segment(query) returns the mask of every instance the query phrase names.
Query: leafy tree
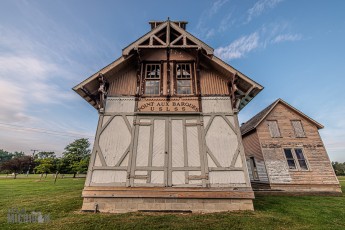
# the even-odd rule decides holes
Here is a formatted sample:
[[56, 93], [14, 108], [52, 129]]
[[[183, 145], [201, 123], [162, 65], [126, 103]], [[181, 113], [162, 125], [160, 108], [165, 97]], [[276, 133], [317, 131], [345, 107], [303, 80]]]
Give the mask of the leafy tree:
[[55, 152], [48, 152], [42, 151], [44, 152], [40, 152], [35, 155], [35, 158], [41, 159], [52, 158], [52, 159], [56, 158]]
[[9, 160], [12, 159], [13, 155], [12, 153], [5, 151], [2, 149], [0, 149], [0, 164]]
[[336, 162], [332, 162], [332, 165], [334, 170], [336, 174], [336, 175], [340, 176], [341, 175], [345, 175], [345, 162], [343, 163]]
[[0, 170], [4, 171], [5, 170], [11, 172], [13, 172], [15, 175], [14, 179], [16, 179], [16, 174], [26, 172], [34, 167], [34, 162], [32, 157], [30, 156], [22, 156], [18, 157], [15, 157], [1, 164], [0, 169]]
[[24, 152], [20, 151], [22, 152], [18, 152], [16, 150], [13, 154], [14, 159], [15, 158], [18, 158], [24, 156], [25, 156]]
[[89, 157], [88, 157], [84, 159], [83, 159], [78, 162], [74, 162], [72, 166], [71, 165], [72, 172], [82, 173], [86, 173], [88, 168], [89, 161]]
[[83, 168], [85, 164], [85, 159], [87, 163], [88, 162], [90, 155], [90, 148], [89, 150], [90, 144], [87, 138], [82, 138], [76, 140], [65, 147], [65, 151], [63, 154], [63, 160], [67, 163], [68, 167], [73, 174], [74, 179], [75, 177], [77, 172], [81, 172], [79, 170], [83, 169]]
[[39, 164], [35, 167], [35, 171], [38, 173], [44, 173], [46, 174], [51, 173], [54, 167], [54, 159], [52, 158], [45, 158], [43, 159], [37, 160], [35, 161]]

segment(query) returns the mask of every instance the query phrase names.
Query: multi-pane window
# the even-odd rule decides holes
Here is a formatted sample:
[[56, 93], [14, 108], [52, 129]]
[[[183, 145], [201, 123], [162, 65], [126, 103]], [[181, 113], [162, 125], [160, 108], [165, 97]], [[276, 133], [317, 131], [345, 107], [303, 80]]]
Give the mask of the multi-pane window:
[[296, 166], [294, 158], [292, 153], [292, 149], [284, 149], [285, 156], [289, 167], [289, 169], [296, 169]]
[[268, 127], [270, 131], [271, 137], [275, 138], [276, 137], [281, 137], [280, 132], [279, 130], [277, 121], [267, 121]]
[[304, 157], [302, 149], [296, 148], [295, 150], [294, 148], [296, 156], [300, 167], [300, 169], [304, 170], [308, 170], [308, 165], [307, 167], [306, 159]]
[[298, 168], [301, 170], [308, 170], [308, 168], [306, 160], [303, 153], [302, 149], [298, 148], [293, 149], [287, 148], [288, 149], [284, 149], [285, 156], [289, 167], [289, 169], [297, 169], [296, 159], [298, 163]]
[[300, 120], [292, 120], [292, 122], [291, 120], [292, 124], [295, 134], [296, 137], [305, 137], [305, 133], [301, 122]]
[[185, 63], [178, 63], [180, 64], [176, 64], [176, 80], [177, 86], [176, 88], [177, 94], [192, 94], [192, 79], [191, 68], [191, 64]]
[[160, 64], [146, 64], [145, 73], [145, 94], [148, 95], [159, 95], [160, 93], [160, 89], [161, 71]]

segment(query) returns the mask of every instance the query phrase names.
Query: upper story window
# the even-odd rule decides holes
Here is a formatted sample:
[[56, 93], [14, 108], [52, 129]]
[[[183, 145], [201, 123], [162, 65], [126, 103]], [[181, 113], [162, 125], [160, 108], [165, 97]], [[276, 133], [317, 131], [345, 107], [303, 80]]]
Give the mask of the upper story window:
[[180, 63], [176, 64], [176, 93], [181, 95], [182, 94], [187, 95], [192, 94], [192, 79], [191, 64], [189, 63]]
[[145, 69], [145, 77], [144, 75], [145, 89], [144, 94], [149, 95], [160, 95], [161, 75], [161, 65], [159, 64], [146, 64]]
[[[297, 148], [291, 149], [292, 148], [287, 148], [285, 149], [284, 150], [285, 156], [290, 170], [291, 169], [295, 169], [304, 170], [308, 170], [307, 162], [304, 156], [303, 151], [301, 148]], [[298, 162], [298, 164], [295, 163]]]
[[300, 120], [293, 120], [291, 121], [294, 131], [296, 137], [306, 137], [302, 124]]
[[277, 121], [267, 121], [268, 126], [271, 136], [272, 137], [274, 138], [281, 137], [281, 136], [278, 125]]

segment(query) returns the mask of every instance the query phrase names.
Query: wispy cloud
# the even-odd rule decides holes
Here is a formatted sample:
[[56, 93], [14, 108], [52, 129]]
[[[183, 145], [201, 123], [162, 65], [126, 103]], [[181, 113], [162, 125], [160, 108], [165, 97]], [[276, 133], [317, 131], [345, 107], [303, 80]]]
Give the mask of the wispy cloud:
[[218, 16], [219, 11], [223, 8], [225, 4], [229, 2], [229, 0], [215, 0], [217, 1], [213, 1], [211, 5], [206, 10], [202, 12], [197, 24], [195, 33], [199, 38], [204, 39], [208, 39], [212, 37], [217, 33], [215, 32], [222, 32], [227, 29], [229, 25], [228, 23], [230, 19], [231, 15], [232, 14], [229, 14], [225, 17], [222, 20], [219, 26], [215, 25], [216, 24], [209, 25], [209, 21], [214, 21], [216, 16]]
[[210, 17], [211, 16], [212, 16], [217, 13], [222, 6], [226, 4], [229, 0], [217, 0], [215, 1], [214, 1], [212, 5], [211, 6], [211, 7], [208, 12]]
[[223, 32], [227, 30], [234, 22], [233, 18], [232, 20], [233, 13], [231, 11], [229, 14], [222, 19], [218, 28], [219, 33], [220, 32]]
[[277, 36], [273, 39], [272, 43], [277, 43], [289, 41], [297, 41], [302, 39], [302, 36], [299, 34], [281, 34]]
[[221, 58], [227, 60], [235, 59], [244, 57], [245, 55], [255, 49], [259, 46], [259, 34], [255, 32], [247, 36], [243, 36], [229, 44], [229, 45], [224, 47], [220, 47], [215, 50], [215, 55], [216, 55]]
[[289, 25], [285, 23], [272, 23], [268, 25], [264, 25], [260, 28], [251, 34], [242, 36], [229, 44], [229, 45], [219, 47], [215, 49], [215, 55], [225, 60], [230, 60], [242, 58], [251, 52], [259, 48], [264, 49], [269, 45], [278, 44], [284, 42], [292, 42], [301, 40], [303, 37], [301, 34], [285, 32], [289, 29]]
[[271, 9], [275, 7], [281, 2], [284, 0], [258, 0], [247, 12], [248, 14], [247, 19], [247, 23], [251, 21], [254, 18], [259, 16], [266, 10]]

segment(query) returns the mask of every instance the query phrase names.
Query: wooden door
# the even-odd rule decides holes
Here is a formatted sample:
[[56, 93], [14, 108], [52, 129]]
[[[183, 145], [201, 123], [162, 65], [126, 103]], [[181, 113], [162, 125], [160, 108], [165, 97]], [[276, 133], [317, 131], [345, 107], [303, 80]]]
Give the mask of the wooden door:
[[203, 149], [200, 122], [199, 117], [181, 117], [177, 116], [161, 117], [148, 117], [142, 116], [137, 119], [133, 152], [133, 160], [130, 179], [130, 185], [138, 187], [142, 186], [157, 187], [161, 186], [172, 187], [191, 187], [206, 186], [205, 177], [204, 164], [205, 154], [203, 154]]

